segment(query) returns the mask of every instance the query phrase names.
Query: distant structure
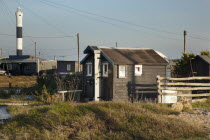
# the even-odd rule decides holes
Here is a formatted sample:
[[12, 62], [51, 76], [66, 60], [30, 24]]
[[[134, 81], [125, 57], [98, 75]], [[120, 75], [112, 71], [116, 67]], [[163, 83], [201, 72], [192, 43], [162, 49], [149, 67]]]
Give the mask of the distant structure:
[[16, 40], [17, 54], [16, 52], [17, 56], [22, 56], [23, 41], [22, 40], [22, 22], [23, 14], [20, 7], [19, 7], [16, 12], [15, 14], [16, 16]]
[[210, 56], [206, 55], [197, 55], [192, 61], [192, 67], [191, 74], [194, 76], [210, 76]]
[[48, 60], [34, 56], [27, 55], [23, 55], [23, 48], [22, 29], [22, 25], [23, 19], [22, 21], [23, 14], [21, 10], [21, 8], [17, 8], [17, 10], [15, 14], [16, 16], [16, 55], [10, 55], [9, 58], [1, 58], [0, 61], [0, 68], [8, 72], [6, 73], [10, 73], [13, 75], [30, 75], [46, 73], [55, 73], [57, 68], [57, 61], [53, 60]]
[[62, 60], [58, 60], [57, 63], [57, 73], [61, 75], [75, 74], [73, 73], [78, 72], [79, 72], [78, 66], [79, 64], [80, 66], [80, 70], [82, 69], [82, 65], [80, 65], [81, 64], [77, 61], [70, 61]]

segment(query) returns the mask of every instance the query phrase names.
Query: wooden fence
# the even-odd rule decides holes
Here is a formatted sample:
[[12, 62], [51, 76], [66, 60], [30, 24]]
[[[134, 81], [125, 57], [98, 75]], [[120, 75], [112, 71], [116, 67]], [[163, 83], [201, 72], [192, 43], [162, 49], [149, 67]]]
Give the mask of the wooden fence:
[[[128, 87], [129, 95], [131, 95], [131, 102], [138, 102], [146, 99], [143, 98], [152, 99], [150, 100], [155, 100], [156, 97], [155, 97], [157, 94], [157, 85], [155, 84], [129, 84]], [[154, 99], [153, 97], [154, 95]]]
[[80, 102], [80, 98], [82, 91], [83, 90], [70, 90], [68, 91], [57, 91], [58, 94], [60, 94], [61, 100], [59, 101], [64, 102], [66, 101], [71, 102]]
[[[157, 82], [158, 98], [158, 102], [161, 103], [162, 103], [162, 99], [164, 95], [171, 96], [176, 96], [193, 97], [205, 97], [210, 96], [210, 77], [196, 77], [178, 78], [174, 78], [160, 77], [158, 74], [157, 78]], [[163, 93], [164, 90], [172, 91], [176, 91], [176, 93]], [[192, 95], [192, 91], [201, 91], [205, 93], [193, 94]], [[182, 91], [187, 91], [191, 92], [190, 94], [186, 94]]]

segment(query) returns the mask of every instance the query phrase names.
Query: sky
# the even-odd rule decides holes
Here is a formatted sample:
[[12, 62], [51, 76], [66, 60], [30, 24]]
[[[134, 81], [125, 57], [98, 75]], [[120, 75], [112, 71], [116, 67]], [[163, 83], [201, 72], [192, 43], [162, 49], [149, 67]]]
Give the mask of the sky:
[[119, 48], [151, 48], [162, 53], [167, 56], [168, 59], [173, 59], [178, 58], [182, 55], [184, 43], [183, 38], [183, 31], [187, 30], [187, 52], [192, 53], [199, 54], [200, 51], [206, 50], [210, 50], [210, 0], [0, 0], [0, 47], [3, 51], [3, 56], [14, 55], [16, 54], [16, 31], [15, 14], [17, 7], [21, 7], [23, 14], [23, 55], [35, 55], [35, 41], [37, 45], [37, 56], [48, 59], [54, 59], [54, 55], [59, 60], [77, 60], [77, 33], [80, 33], [80, 60], [84, 57], [83, 50], [89, 45], [99, 46], [116, 47], [116, 41]]

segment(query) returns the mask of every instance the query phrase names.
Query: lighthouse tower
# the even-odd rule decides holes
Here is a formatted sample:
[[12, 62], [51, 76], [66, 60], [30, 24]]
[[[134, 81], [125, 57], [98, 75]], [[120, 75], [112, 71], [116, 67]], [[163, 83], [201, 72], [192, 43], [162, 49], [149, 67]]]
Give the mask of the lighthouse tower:
[[22, 20], [23, 14], [21, 10], [21, 8], [17, 8], [16, 15], [16, 42], [17, 52], [17, 56], [21, 56], [22, 54], [23, 41], [22, 40]]

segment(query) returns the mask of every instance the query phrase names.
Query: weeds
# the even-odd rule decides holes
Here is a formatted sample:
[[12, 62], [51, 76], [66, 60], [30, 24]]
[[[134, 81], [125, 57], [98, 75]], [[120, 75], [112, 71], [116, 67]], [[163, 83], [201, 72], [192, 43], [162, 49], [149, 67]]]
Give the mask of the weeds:
[[200, 102], [194, 103], [192, 104], [193, 108], [203, 108], [208, 110], [209, 112], [210, 110], [210, 98], [209, 98], [204, 102]]
[[206, 139], [206, 133], [199, 126], [195, 126], [178, 119], [168, 118], [166, 114], [176, 114], [176, 112], [171, 111], [165, 106], [154, 104], [138, 104], [120, 103], [106, 102], [98, 103], [92, 102], [94, 103], [80, 104], [66, 104], [50, 105], [26, 107], [10, 107], [9, 109], [12, 114], [15, 114], [11, 121], [4, 126], [1, 126], [0, 133], [0, 139], [8, 138], [11, 139], [58, 139], [79, 139], [83, 140], [94, 139], [133, 139], [186, 139], [199, 138]]

